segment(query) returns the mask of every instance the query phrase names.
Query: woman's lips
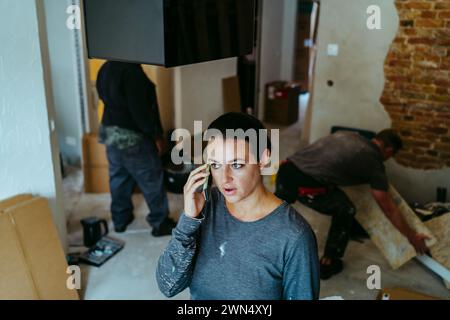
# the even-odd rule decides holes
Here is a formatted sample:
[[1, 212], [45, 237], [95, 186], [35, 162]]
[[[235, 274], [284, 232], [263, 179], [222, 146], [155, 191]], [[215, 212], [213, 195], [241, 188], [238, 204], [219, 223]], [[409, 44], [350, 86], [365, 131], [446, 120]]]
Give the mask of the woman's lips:
[[235, 195], [237, 191], [237, 189], [235, 188], [223, 188], [224, 195], [229, 196]]

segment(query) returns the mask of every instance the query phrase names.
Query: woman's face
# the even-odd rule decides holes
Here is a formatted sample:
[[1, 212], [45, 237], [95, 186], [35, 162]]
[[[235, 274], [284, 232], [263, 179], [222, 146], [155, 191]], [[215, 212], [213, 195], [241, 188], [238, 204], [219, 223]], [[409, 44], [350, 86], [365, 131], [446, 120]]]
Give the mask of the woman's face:
[[260, 168], [255, 155], [251, 152], [249, 144], [244, 139], [229, 139], [217, 138], [208, 144], [207, 155], [208, 153], [208, 161], [211, 165], [211, 172], [216, 185], [229, 203], [236, 203], [249, 196], [262, 182]]

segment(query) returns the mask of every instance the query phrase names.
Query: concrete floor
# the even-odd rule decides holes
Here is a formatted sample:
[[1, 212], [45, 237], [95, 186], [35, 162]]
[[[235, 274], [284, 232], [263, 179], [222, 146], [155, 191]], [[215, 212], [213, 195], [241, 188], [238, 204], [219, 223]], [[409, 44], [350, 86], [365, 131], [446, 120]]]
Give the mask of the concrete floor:
[[[133, 195], [136, 219], [124, 234], [110, 233], [110, 236], [126, 241], [125, 248], [114, 257], [99, 268], [82, 265], [82, 283], [81, 298], [86, 299], [131, 299], [135, 300], [166, 299], [160, 292], [156, 284], [155, 273], [157, 260], [169, 241], [170, 237], [155, 238], [151, 236], [150, 229], [144, 219], [148, 209], [141, 195]], [[365, 284], [369, 275], [365, 272], [370, 265], [378, 265], [381, 270], [381, 287], [400, 287], [443, 298], [449, 298], [449, 292], [443, 284], [442, 280], [415, 260], [409, 262], [398, 270], [392, 270], [386, 261], [369, 239], [362, 243], [350, 242], [344, 258], [345, 270], [340, 274], [326, 281], [321, 282], [321, 298], [333, 296], [341, 296], [345, 299], [375, 299], [378, 290], [369, 290]], [[82, 243], [80, 219], [91, 216], [95, 216], [107, 219], [112, 230], [109, 208], [110, 194], [82, 194], [82, 174], [80, 170], [69, 168], [69, 172], [63, 183], [66, 210], [68, 217], [69, 242], [72, 246], [69, 251], [74, 252], [85, 250], [85, 248], [75, 246]], [[317, 213], [296, 202], [295, 207], [310, 223], [316, 234], [319, 246], [319, 252], [322, 253], [331, 218]], [[301, 130], [301, 122], [280, 131], [281, 149], [279, 158], [283, 159], [299, 147], [299, 138]], [[183, 200], [181, 195], [168, 193], [171, 215], [176, 220], [182, 209]], [[173, 299], [190, 299], [190, 293], [186, 290]], [[272, 189], [274, 185], [266, 178], [266, 185]]]

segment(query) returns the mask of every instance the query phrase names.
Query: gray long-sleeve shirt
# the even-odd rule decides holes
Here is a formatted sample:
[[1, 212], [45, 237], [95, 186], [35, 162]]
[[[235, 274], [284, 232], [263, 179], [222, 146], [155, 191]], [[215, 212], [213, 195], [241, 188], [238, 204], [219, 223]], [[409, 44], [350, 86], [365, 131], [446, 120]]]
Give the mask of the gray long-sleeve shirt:
[[173, 232], [171, 241], [159, 259], [156, 274], [157, 281], [160, 289], [166, 296], [171, 297], [189, 287], [192, 300], [249, 300], [314, 299], [319, 298], [319, 269], [316, 240], [313, 232], [306, 220], [285, 202], [267, 216], [255, 222], [242, 222], [231, 215], [227, 209], [222, 195], [215, 187], [211, 193], [211, 198], [203, 211], [200, 219], [194, 219], [182, 214], [177, 226]]

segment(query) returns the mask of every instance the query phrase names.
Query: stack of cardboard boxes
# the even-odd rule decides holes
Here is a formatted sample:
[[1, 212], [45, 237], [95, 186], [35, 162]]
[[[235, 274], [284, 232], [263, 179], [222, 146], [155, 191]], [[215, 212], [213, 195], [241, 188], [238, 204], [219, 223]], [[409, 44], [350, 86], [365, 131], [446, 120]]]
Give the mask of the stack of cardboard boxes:
[[84, 183], [85, 193], [110, 193], [109, 184], [108, 162], [107, 159], [105, 146], [98, 142], [98, 136], [94, 134], [85, 134], [83, 138], [83, 165]]

